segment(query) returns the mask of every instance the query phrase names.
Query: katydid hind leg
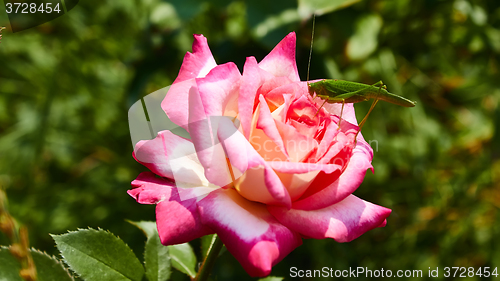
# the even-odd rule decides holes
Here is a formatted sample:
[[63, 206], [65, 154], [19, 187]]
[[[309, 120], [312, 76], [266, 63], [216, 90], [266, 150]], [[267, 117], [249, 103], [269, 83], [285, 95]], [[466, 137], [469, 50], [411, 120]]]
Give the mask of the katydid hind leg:
[[361, 130], [368, 117], [374, 108], [377, 103], [378, 103], [379, 99], [375, 99], [370, 108], [368, 112], [363, 119], [359, 124], [359, 128], [357, 133], [356, 134], [355, 139]]
[[342, 100], [342, 105], [339, 119], [338, 124], [338, 130], [340, 130], [341, 123], [343, 112], [344, 107], [345, 103], [345, 100]]
[[313, 117], [313, 118], [316, 117], [318, 113], [319, 113], [321, 109], [327, 101], [326, 98], [323, 103], [318, 109], [316, 113]]
[[[368, 112], [363, 119], [359, 124], [359, 129], [357, 133], [356, 132], [356, 136], [357, 138], [357, 134], [358, 135], [367, 119], [371, 112], [374, 108], [376, 104], [377, 104], [379, 99], [377, 97], [372, 104]], [[381, 80], [375, 84], [378, 84], [379, 88], [379, 95], [380, 93], [380, 89], [381, 91], [382, 87], [386, 88], [386, 87]]]

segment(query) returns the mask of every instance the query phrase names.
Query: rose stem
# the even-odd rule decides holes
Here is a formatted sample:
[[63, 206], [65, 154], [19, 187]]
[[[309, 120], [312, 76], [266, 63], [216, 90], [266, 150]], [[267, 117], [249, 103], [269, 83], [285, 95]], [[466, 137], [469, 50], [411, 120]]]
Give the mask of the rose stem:
[[[216, 234], [214, 234], [211, 243], [204, 261], [203, 262], [194, 281], [203, 281], [207, 280], [218, 256], [220, 251], [224, 244]], [[234, 186], [235, 179], [230, 161], [226, 156], [227, 165], [232, 179], [233, 187]]]
[[208, 278], [217, 258], [221, 249], [222, 249], [223, 245], [222, 241], [220, 239], [217, 235], [218, 234], [214, 234], [211, 243], [204, 261], [203, 262], [199, 270], [197, 275], [194, 280], [197, 281], [204, 281], [208, 280]]

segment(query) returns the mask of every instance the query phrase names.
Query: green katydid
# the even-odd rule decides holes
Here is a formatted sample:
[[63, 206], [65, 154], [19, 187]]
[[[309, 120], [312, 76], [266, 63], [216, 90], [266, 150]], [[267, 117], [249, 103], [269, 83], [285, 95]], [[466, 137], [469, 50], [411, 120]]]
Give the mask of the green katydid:
[[334, 79], [326, 79], [316, 82], [308, 83], [309, 94], [314, 97], [314, 93], [318, 97], [324, 100], [323, 104], [320, 108], [327, 102], [330, 103], [342, 103], [341, 115], [339, 121], [339, 127], [342, 116], [343, 108], [345, 103], [355, 103], [374, 99], [374, 100], [367, 114], [359, 124], [359, 132], [367, 119], [367, 118], [379, 100], [386, 101], [398, 105], [406, 107], [413, 107], [416, 103], [405, 98], [391, 93], [387, 91], [387, 88], [381, 80], [373, 85], [369, 85], [360, 83]]
[[[416, 103], [405, 98], [391, 93], [387, 91], [387, 88], [381, 80], [373, 85], [369, 85], [360, 83], [334, 79], [324, 79], [319, 81], [311, 83], [308, 82], [308, 86], [309, 94], [314, 98], [316, 92], [316, 96], [324, 100], [324, 101], [316, 114], [318, 114], [323, 105], [327, 102], [330, 103], [342, 103], [341, 113], [338, 124], [339, 129], [345, 102], [346, 103], [355, 103], [374, 99], [374, 100], [368, 112], [359, 124], [359, 128], [357, 135], [361, 130], [369, 115], [380, 99], [394, 104], [406, 107], [414, 107]], [[315, 14], [313, 14], [313, 20], [312, 33], [307, 75], [307, 81], [309, 81], [309, 73], [312, 54], [312, 49], [314, 37], [315, 19]]]

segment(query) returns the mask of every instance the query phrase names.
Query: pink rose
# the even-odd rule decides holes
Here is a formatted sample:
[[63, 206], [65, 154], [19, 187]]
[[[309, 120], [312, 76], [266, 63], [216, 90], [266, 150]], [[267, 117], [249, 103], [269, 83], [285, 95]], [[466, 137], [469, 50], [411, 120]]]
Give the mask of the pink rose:
[[313, 100], [308, 93], [307, 82], [300, 81], [295, 60], [295, 33], [289, 33], [259, 64], [254, 57], [247, 57], [242, 76], [234, 62], [217, 65], [207, 44], [206, 38], [201, 35], [194, 35], [193, 53], [187, 53], [178, 76], [162, 103], [162, 108], [171, 120], [188, 131], [191, 139], [182, 138], [169, 131], [161, 131], [155, 139], [142, 141], [136, 145], [134, 157], [153, 172], [143, 172], [132, 183], [133, 189], [127, 192], [141, 204], [157, 204], [156, 212], [158, 231], [163, 245], [182, 243], [216, 232], [227, 247], [251, 276], [267, 276], [271, 271], [272, 267], [303, 242], [302, 238], [332, 238], [339, 242], [347, 242], [374, 228], [384, 226], [391, 210], [365, 201], [352, 194], [362, 182], [367, 169], [373, 169], [371, 165], [373, 151], [360, 134], [355, 138], [358, 128], [352, 104], [345, 104], [340, 129], [337, 129], [341, 104], [327, 104], [316, 114], [323, 101], [318, 98]]

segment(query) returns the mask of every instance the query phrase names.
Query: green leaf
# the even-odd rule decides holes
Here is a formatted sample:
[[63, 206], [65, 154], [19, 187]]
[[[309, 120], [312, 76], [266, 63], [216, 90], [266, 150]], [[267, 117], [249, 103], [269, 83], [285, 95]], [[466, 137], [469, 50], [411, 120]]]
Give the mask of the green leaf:
[[155, 234], [149, 237], [146, 243], [145, 252], [145, 257], [146, 275], [149, 281], [164, 281], [170, 279], [171, 269], [170, 255], [168, 247], [162, 245], [159, 236], [154, 228]]
[[[211, 235], [206, 235], [202, 237], [201, 238], [201, 253], [204, 258], [208, 253], [208, 251], [211, 245], [215, 234], [209, 234]], [[218, 256], [219, 257], [225, 253], [225, 251], [227, 251], [225, 244], [219, 253]]]
[[[182, 244], [167, 246], [170, 259], [171, 265], [178, 270], [192, 277], [196, 276], [195, 266], [196, 268], [196, 257], [194, 252], [191, 247], [187, 242]], [[157, 232], [156, 223], [148, 221], [142, 221], [138, 222], [128, 221], [132, 224], [136, 226], [141, 229], [145, 233], [148, 238], [148, 243], [150, 239], [154, 236], [158, 236]], [[150, 267], [146, 262], [146, 268]]]
[[262, 38], [270, 33], [275, 30], [281, 27], [294, 22], [299, 22], [300, 20], [299, 14], [295, 8], [291, 8], [283, 11], [276, 15], [272, 15], [268, 17], [257, 25], [255, 27], [253, 30], [253, 34], [258, 38]]
[[377, 49], [378, 41], [378, 35], [382, 26], [382, 20], [380, 16], [375, 14], [371, 14], [362, 17], [357, 21], [355, 34], [349, 39], [346, 52], [348, 56], [351, 60], [359, 60], [363, 59], [367, 57], [373, 52]]
[[37, 250], [30, 250], [37, 270], [38, 281], [50, 281], [57, 280], [59, 281], [74, 280], [62, 263], [62, 262], [55, 258]]
[[127, 220], [128, 222], [142, 230], [145, 234], [147, 238], [149, 238], [157, 234], [157, 230], [156, 223], [153, 221], [142, 221], [136, 222]]
[[87, 281], [97, 281], [134, 280], [141, 281], [144, 272], [144, 268], [132, 251], [123, 241], [109, 232], [103, 230], [85, 229], [61, 235], [52, 235], [61, 254], [70, 268]]
[[204, 258], [206, 256], [212, 242], [212, 241], [214, 234], [209, 234], [211, 235], [206, 235], [201, 238], [201, 253]]
[[259, 279], [258, 281], [280, 281], [284, 280], [284, 277], [279, 277], [267, 276], [269, 277]]
[[186, 274], [192, 277], [196, 277], [195, 265], [196, 267], [196, 257], [191, 247], [188, 243], [181, 244], [168, 246], [173, 267]]
[[21, 267], [20, 263], [11, 255], [9, 251], [6, 247], [2, 247], [1, 249], [0, 247], [0, 280], [3, 281], [23, 281], [19, 274]]
[[298, 12], [302, 19], [306, 19], [312, 16], [312, 14], [321, 15], [340, 9], [347, 7], [351, 5], [360, 1], [361, 0], [298, 0]]
[[[30, 250], [37, 270], [38, 281], [51, 281], [55, 280], [62, 281], [70, 281], [74, 280], [67, 270], [59, 260], [37, 250]], [[0, 281], [22, 281], [22, 279], [19, 275], [21, 265], [19, 261], [10, 254], [9, 249], [3, 246], [0, 250]]]

